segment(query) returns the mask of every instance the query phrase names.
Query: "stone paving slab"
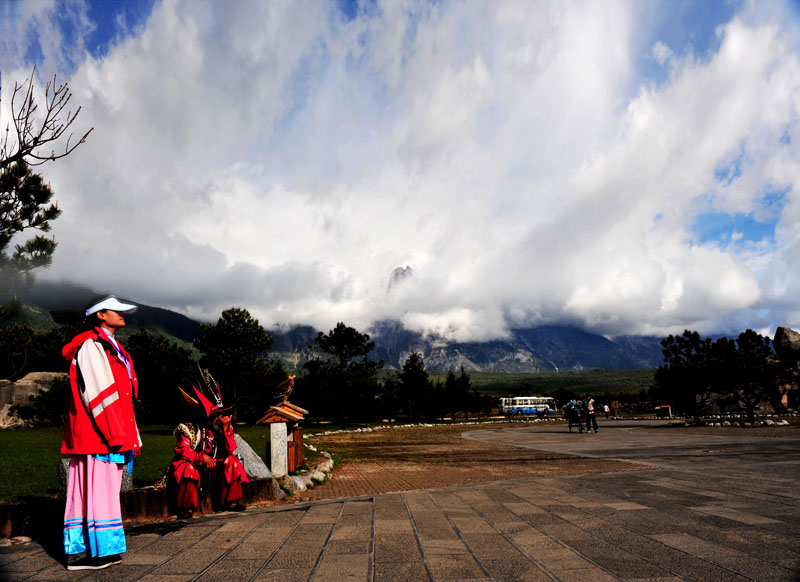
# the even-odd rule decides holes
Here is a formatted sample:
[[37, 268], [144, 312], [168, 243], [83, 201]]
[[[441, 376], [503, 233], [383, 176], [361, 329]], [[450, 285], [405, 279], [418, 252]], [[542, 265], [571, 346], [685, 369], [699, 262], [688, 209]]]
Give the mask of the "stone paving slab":
[[60, 563], [58, 544], [38, 544], [0, 549], [0, 581], [32, 580], [231, 581], [391, 582], [398, 581], [559, 581], [563, 582], [800, 581], [800, 509], [796, 492], [800, 454], [799, 437], [766, 439], [682, 434], [678, 431], [637, 431], [633, 425], [602, 423], [600, 434], [570, 434], [546, 427], [470, 432], [468, 438], [547, 450], [641, 464], [642, 470], [505, 480], [320, 501], [298, 505], [252, 509], [239, 514], [223, 514], [128, 531], [129, 550], [121, 564], [101, 571], [67, 572]]

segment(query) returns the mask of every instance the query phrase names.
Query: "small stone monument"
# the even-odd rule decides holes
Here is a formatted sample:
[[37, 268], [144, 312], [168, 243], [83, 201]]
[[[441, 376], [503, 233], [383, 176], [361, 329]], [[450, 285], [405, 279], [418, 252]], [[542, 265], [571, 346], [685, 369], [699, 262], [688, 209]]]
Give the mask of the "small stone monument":
[[[309, 412], [284, 400], [270, 407], [256, 424], [270, 424], [270, 444], [267, 452], [272, 476], [276, 478], [284, 477], [298, 466], [298, 459], [302, 459], [302, 439], [298, 422]], [[291, 452], [290, 456], [289, 436], [287, 429], [287, 422], [293, 427]]]
[[287, 455], [288, 449], [286, 423], [278, 421], [270, 423], [270, 454], [271, 470], [274, 476], [279, 478], [288, 474], [288, 462]]

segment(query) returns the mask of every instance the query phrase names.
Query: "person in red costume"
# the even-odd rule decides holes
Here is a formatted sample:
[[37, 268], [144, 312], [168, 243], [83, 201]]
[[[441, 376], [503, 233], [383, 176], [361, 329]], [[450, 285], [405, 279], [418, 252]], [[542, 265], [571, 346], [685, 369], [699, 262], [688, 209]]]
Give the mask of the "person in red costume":
[[133, 457], [139, 454], [141, 443], [134, 415], [133, 398], [138, 397], [138, 382], [130, 355], [117, 341], [115, 333], [125, 325], [125, 315], [136, 311], [136, 305], [123, 303], [112, 294], [92, 301], [85, 310], [89, 330], [78, 335], [62, 348], [62, 354], [70, 364], [69, 374], [71, 390], [68, 414], [61, 450], [62, 454], [70, 455], [63, 541], [68, 570], [101, 569], [120, 562], [126, 546], [121, 516], [120, 493], [123, 468], [126, 464], [131, 473]]
[[201, 370], [201, 377], [211, 400], [194, 386], [195, 398], [179, 389], [184, 398], [195, 411], [198, 420], [194, 423], [182, 423], [175, 430], [176, 439], [175, 456], [171, 464], [173, 502], [179, 517], [184, 518], [190, 517], [199, 507], [201, 499], [211, 492], [213, 508], [230, 511], [242, 511], [246, 507], [241, 503], [243, 482], [249, 481], [241, 461], [234, 454], [237, 446], [232, 425], [234, 406], [223, 405], [218, 384], [206, 370]]

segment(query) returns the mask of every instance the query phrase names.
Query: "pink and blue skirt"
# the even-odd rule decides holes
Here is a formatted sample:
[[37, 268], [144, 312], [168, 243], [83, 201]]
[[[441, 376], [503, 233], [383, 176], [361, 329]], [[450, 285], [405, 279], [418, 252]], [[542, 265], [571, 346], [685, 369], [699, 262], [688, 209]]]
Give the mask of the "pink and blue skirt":
[[69, 468], [66, 505], [64, 519], [64, 548], [66, 556], [76, 556], [99, 557], [124, 553], [126, 546], [121, 514], [120, 493], [125, 455], [120, 453], [111, 455], [72, 455]]

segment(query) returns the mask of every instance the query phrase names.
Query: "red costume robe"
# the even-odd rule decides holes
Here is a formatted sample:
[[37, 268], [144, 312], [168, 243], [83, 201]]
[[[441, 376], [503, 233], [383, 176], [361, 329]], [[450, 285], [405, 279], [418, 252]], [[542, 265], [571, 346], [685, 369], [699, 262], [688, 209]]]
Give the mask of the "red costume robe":
[[[206, 488], [210, 487], [213, 497], [213, 501], [221, 507], [238, 501], [242, 498], [241, 482], [249, 482], [241, 461], [233, 454], [237, 447], [233, 429], [230, 425], [222, 435], [223, 443], [216, 438], [214, 432], [207, 428], [188, 423], [179, 425], [176, 430], [177, 439], [174, 459], [171, 464], [173, 476], [178, 487], [176, 505], [179, 510], [193, 510], [199, 508], [199, 499], [208, 492]], [[218, 465], [209, 471], [203, 461], [204, 454], [215, 459]]]

